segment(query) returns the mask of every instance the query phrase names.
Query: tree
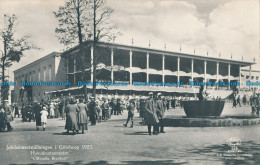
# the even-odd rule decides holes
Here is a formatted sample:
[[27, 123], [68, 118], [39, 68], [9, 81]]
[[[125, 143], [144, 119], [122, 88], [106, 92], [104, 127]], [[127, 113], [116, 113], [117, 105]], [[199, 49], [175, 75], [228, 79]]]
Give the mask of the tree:
[[[75, 58], [77, 58], [79, 70], [80, 70], [82, 74], [81, 79], [83, 81], [85, 80], [87, 76], [85, 70], [86, 67], [90, 67], [91, 66], [86, 66], [87, 62], [86, 61], [87, 59], [84, 52], [84, 41], [85, 41], [90, 38], [88, 27], [89, 27], [89, 24], [88, 24], [90, 20], [88, 15], [88, 6], [89, 2], [88, 1], [76, 0], [70, 0], [66, 2], [65, 1], [65, 6], [60, 6], [58, 11], [54, 13], [55, 17], [57, 18], [59, 22], [59, 27], [54, 31], [59, 35], [57, 36], [61, 43], [67, 48], [69, 48], [77, 44], [79, 44], [79, 55], [75, 55]], [[83, 86], [84, 90], [84, 95], [86, 100], [88, 99], [87, 94], [87, 90], [86, 86]]]
[[[29, 35], [23, 35], [22, 37], [18, 38], [15, 37], [15, 30], [14, 26], [17, 19], [18, 18], [14, 15], [8, 15], [4, 14], [4, 23], [2, 28], [0, 28], [0, 41], [2, 41], [3, 45], [3, 50], [4, 51], [0, 50], [2, 53], [1, 62], [0, 66], [2, 71], [1, 79], [2, 83], [7, 83], [5, 72], [7, 68], [11, 67], [14, 62], [19, 62], [22, 56], [24, 56], [25, 51], [32, 49], [40, 49], [37, 47], [31, 42], [29, 40], [31, 36]], [[1, 98], [3, 103], [4, 99], [8, 99], [8, 93], [9, 87], [2, 85], [1, 86]]]
[[94, 42], [93, 49], [94, 47], [93, 56], [93, 94], [96, 100], [96, 70], [98, 58], [100, 58], [101, 54], [98, 54], [97, 51], [97, 43], [101, 40], [103, 40], [114, 41], [118, 35], [122, 35], [121, 34], [118, 30], [117, 32], [117, 26], [114, 24], [110, 22], [109, 18], [113, 11], [111, 8], [107, 7], [106, 6], [106, 0], [93, 0], [93, 8], [92, 6], [93, 12], [93, 38]]
[[[82, 74], [82, 81], [86, 81], [88, 74], [87, 76], [86, 68], [90, 69], [93, 65], [93, 94], [95, 98], [96, 92], [96, 70], [97, 60], [100, 56], [96, 50], [98, 41], [105, 40], [114, 41], [118, 32], [116, 32], [117, 27], [109, 22], [109, 18], [113, 10], [105, 6], [106, 1], [102, 0], [70, 0], [65, 2], [65, 6], [60, 7], [58, 11], [54, 13], [59, 22], [58, 28], [54, 31], [58, 34], [58, 38], [62, 44], [69, 48], [79, 43], [79, 53], [74, 55], [77, 60], [77, 64], [79, 69]], [[84, 42], [91, 39], [94, 41], [93, 44], [94, 51], [93, 64], [90, 64], [90, 66], [87, 66], [87, 62], [89, 59], [85, 56], [84, 49]], [[83, 85], [85, 98], [87, 99], [87, 87]]]

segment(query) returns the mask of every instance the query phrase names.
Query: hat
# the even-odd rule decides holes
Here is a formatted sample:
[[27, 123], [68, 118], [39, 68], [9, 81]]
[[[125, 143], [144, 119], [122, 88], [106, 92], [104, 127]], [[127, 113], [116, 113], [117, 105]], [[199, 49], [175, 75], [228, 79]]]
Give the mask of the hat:
[[43, 110], [46, 110], [46, 107], [43, 107]]
[[90, 96], [90, 99], [94, 99], [94, 97], [92, 96]]
[[149, 92], [149, 95], [153, 95], [153, 92]]
[[161, 96], [163, 94], [159, 93], [158, 92], [157, 96]]
[[9, 102], [9, 100], [4, 100], [4, 102]]

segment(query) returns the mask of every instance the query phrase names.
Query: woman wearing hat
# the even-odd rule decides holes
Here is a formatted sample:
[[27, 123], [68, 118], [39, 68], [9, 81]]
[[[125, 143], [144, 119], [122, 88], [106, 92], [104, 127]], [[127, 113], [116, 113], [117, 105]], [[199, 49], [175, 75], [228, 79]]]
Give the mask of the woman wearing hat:
[[87, 113], [88, 109], [86, 104], [83, 103], [83, 99], [81, 97], [79, 100], [79, 104], [77, 106], [77, 110], [78, 114], [77, 115], [78, 119], [78, 123], [79, 129], [83, 130], [82, 131], [82, 134], [84, 134], [84, 130], [88, 130], [87, 123], [88, 125], [88, 118]]
[[67, 131], [68, 134], [70, 132], [68, 131], [73, 131], [74, 135], [76, 130], [76, 132], [79, 130], [77, 120], [77, 106], [76, 101], [73, 97], [72, 99], [71, 97], [70, 104], [67, 105], [66, 110], [66, 123], [65, 128]]
[[43, 107], [43, 110], [41, 112], [41, 123], [43, 127], [43, 131], [45, 131], [46, 126], [47, 122], [47, 118], [48, 114], [47, 109], [46, 107]]

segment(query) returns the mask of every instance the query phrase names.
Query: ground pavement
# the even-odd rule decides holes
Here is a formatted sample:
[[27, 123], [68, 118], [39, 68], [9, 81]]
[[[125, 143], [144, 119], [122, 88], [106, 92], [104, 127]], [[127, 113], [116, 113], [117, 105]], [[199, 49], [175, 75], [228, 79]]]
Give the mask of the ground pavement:
[[[260, 164], [260, 126], [234, 127], [209, 127], [202, 128], [198, 127], [194, 128], [180, 127], [169, 127], [165, 128], [166, 133], [162, 134], [149, 136], [147, 132], [147, 127], [139, 125], [140, 119], [135, 113], [134, 128], [125, 128], [122, 124], [126, 122], [127, 112], [125, 111], [123, 115], [116, 116], [112, 116], [111, 120], [99, 123], [95, 126], [89, 126], [89, 130], [85, 134], [69, 135], [64, 134], [64, 129], [65, 121], [60, 119], [49, 119], [47, 125], [46, 131], [35, 131], [35, 122], [27, 123], [20, 122], [21, 119], [16, 119], [12, 124], [15, 129], [11, 132], [0, 133], [0, 164], [3, 165], [11, 164], [15, 165], [26, 164], [59, 164], [63, 165], [82, 164], [92, 165], [97, 164], [107, 165], [116, 164], [134, 165], [175, 164], [249, 164]], [[223, 113], [225, 115], [235, 114], [246, 115], [250, 115], [250, 106], [232, 109], [230, 104], [226, 104]], [[39, 145], [39, 147], [46, 147], [46, 150], [42, 149], [8, 149], [14, 145], [19, 146], [30, 146]], [[235, 143], [236, 149], [232, 148], [226, 143], [231, 137], [235, 137], [241, 140], [241, 144]], [[174, 110], [167, 111], [167, 115], [184, 115], [183, 109], [178, 108]], [[36, 155], [38, 154], [46, 154], [44, 155]]]

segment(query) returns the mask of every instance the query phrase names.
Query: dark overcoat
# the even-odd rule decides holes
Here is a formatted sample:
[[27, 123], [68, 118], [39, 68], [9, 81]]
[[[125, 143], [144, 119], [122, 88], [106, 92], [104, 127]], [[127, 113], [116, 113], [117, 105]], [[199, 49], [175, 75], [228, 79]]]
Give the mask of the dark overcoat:
[[157, 101], [156, 99], [156, 113], [157, 115], [160, 119], [164, 118], [165, 111], [164, 102], [163, 101], [158, 99]]
[[152, 99], [150, 99], [146, 101], [145, 108], [145, 112], [144, 119], [146, 124], [149, 125], [153, 125], [159, 123], [159, 121], [158, 117], [156, 113], [156, 104], [154, 100]]

